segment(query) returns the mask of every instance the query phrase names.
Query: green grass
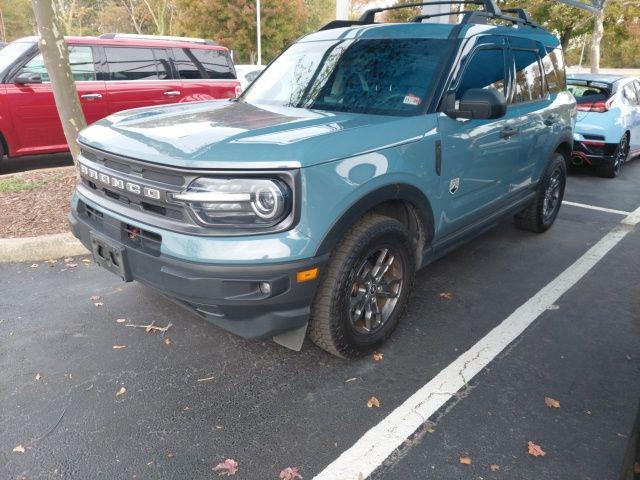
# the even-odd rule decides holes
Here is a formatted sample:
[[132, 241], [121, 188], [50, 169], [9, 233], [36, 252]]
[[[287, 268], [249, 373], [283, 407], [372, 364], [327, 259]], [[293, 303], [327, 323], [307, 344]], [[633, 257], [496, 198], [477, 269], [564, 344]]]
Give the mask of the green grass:
[[57, 174], [46, 180], [28, 180], [18, 177], [12, 177], [4, 179], [0, 178], [0, 193], [14, 193], [32, 190], [44, 187], [50, 182], [54, 183], [60, 181], [64, 176], [61, 174]]

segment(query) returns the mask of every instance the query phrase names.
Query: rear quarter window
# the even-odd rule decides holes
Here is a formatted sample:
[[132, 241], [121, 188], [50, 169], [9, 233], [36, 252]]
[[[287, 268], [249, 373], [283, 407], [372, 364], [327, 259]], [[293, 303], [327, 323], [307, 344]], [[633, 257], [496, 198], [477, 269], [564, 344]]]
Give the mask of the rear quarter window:
[[545, 96], [542, 81], [543, 76], [537, 52], [532, 50], [513, 50], [513, 55], [515, 63], [516, 76], [515, 80], [516, 94], [516, 102], [526, 102], [539, 100]]
[[559, 48], [554, 50], [548, 50], [542, 61], [547, 87], [550, 93], [558, 93], [567, 89], [565, 68], [564, 64], [562, 51]]
[[176, 48], [174, 51], [174, 60], [180, 79], [235, 79], [236, 77], [232, 64], [226, 52], [218, 50], [206, 49], [184, 48], [180, 49]]

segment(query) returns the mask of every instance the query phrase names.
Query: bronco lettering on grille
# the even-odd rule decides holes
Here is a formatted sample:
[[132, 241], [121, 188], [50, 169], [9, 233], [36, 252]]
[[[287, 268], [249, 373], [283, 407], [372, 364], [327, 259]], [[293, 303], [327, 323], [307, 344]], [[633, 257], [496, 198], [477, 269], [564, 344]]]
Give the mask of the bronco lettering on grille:
[[85, 165], [80, 162], [80, 171], [82, 175], [96, 181], [113, 188], [129, 192], [134, 194], [139, 195], [156, 200], [160, 200], [161, 197], [160, 190], [122, 179], [106, 173], [100, 172]]

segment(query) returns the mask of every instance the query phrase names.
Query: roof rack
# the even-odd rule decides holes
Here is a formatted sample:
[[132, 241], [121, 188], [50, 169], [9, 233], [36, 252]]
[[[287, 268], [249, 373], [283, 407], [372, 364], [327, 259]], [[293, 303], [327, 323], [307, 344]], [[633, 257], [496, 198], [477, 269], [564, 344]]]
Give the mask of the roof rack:
[[215, 41], [207, 39], [186, 37], [154, 35], [138, 34], [116, 33], [105, 33], [97, 37], [103, 39], [121, 39], [146, 40], [169, 41], [192, 43], [211, 45], [216, 45]]
[[[407, 8], [419, 7], [437, 5], [473, 5], [482, 6], [484, 10], [464, 10], [457, 12], [426, 14], [417, 15], [410, 19], [409, 22], [419, 23], [426, 19], [454, 14], [465, 14], [460, 24], [472, 23], [479, 24], [486, 24], [488, 20], [494, 19], [501, 20], [517, 24], [531, 26], [537, 29], [538, 25], [532, 21], [530, 15], [523, 8], [517, 8], [501, 10], [497, 5], [495, 0], [437, 0], [437, 1], [414, 3], [410, 3], [370, 9], [364, 12], [358, 20], [335, 20], [323, 26], [320, 30], [326, 30], [351, 26], [366, 25], [375, 24], [375, 14], [386, 11]], [[502, 13], [514, 13], [516, 16], [505, 15]]]

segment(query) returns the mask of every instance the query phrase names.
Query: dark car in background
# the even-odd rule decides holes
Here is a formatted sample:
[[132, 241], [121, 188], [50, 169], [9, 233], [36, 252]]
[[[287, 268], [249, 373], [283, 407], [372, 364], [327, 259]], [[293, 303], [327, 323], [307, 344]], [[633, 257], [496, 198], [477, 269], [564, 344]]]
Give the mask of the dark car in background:
[[[132, 108], [186, 102], [235, 98], [242, 92], [228, 49], [209, 40], [187, 38], [118, 34], [105, 34], [99, 37], [66, 37], [65, 41], [69, 49], [70, 64], [86, 120], [89, 124], [116, 112]], [[26, 37], [10, 44], [0, 51], [0, 159], [4, 153], [11, 157], [61, 152], [68, 150], [56, 107], [49, 78], [37, 46], [37, 37]]]

